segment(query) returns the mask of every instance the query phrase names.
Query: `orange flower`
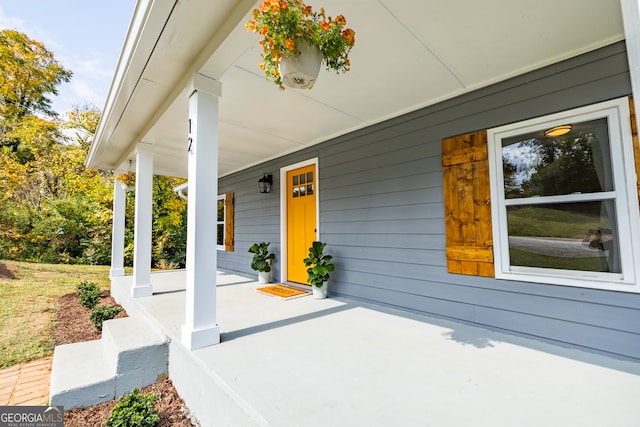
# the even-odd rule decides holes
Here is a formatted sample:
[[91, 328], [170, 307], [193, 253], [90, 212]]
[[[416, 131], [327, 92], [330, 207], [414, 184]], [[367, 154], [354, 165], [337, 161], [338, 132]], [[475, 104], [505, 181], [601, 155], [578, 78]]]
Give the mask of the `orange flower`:
[[349, 44], [351, 46], [353, 46], [355, 42], [355, 33], [352, 29], [348, 28], [342, 31], [342, 38], [346, 40]]
[[270, 1], [268, 0], [264, 0], [259, 7], [260, 12], [266, 13], [267, 12], [270, 10]]
[[330, 28], [330, 22], [324, 21], [320, 21], [320, 24], [323, 29], [323, 30], [328, 31]]
[[266, 65], [265, 62], [260, 62], [259, 64], [259, 68], [264, 71], [266, 69]]
[[256, 22], [253, 20], [249, 21], [248, 20], [245, 24], [247, 31], [251, 31], [256, 32], [257, 27], [256, 26]]
[[291, 51], [295, 50], [295, 42], [293, 39], [287, 38], [285, 41], [285, 45], [288, 50]]
[[286, 1], [281, 1], [280, 4], [280, 8], [282, 9], [286, 9], [288, 6], [288, 2]]
[[338, 15], [335, 20], [335, 22], [339, 25], [346, 25], [346, 20], [344, 16], [342, 15]]
[[312, 13], [312, 6], [306, 6], [306, 4], [302, 10], [304, 15], [306, 16], [310, 16]]

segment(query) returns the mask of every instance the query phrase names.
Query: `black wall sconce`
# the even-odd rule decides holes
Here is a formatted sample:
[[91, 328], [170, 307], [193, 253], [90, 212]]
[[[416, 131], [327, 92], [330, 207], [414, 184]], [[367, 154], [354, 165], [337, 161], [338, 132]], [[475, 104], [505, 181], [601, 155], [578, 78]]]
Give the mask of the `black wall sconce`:
[[260, 193], [270, 193], [273, 181], [272, 179], [272, 175], [270, 174], [267, 175], [266, 172], [261, 179], [260, 177], [259, 182], [258, 180], [259, 188]]

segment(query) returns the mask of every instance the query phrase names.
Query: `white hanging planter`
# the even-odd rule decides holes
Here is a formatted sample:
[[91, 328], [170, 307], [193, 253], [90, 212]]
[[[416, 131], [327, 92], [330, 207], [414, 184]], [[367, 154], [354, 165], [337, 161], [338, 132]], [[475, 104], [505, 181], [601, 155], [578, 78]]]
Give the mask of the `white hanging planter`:
[[319, 287], [312, 285], [313, 291], [313, 297], [316, 299], [323, 299], [327, 298], [327, 294], [328, 288], [327, 282], [323, 282], [323, 286]]
[[297, 47], [301, 54], [294, 57], [283, 55], [280, 62], [279, 67], [280, 72], [284, 85], [296, 89], [311, 89], [313, 86], [318, 76], [323, 58], [319, 49], [303, 40], [297, 42]]

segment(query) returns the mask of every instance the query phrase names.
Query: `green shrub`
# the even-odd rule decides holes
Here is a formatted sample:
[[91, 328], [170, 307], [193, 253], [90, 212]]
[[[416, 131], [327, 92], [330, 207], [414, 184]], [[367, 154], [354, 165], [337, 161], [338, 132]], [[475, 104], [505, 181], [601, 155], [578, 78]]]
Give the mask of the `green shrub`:
[[76, 287], [78, 297], [82, 306], [88, 309], [93, 309], [97, 304], [102, 294], [102, 292], [97, 284], [93, 282], [81, 281]]
[[109, 427], [154, 427], [159, 421], [158, 411], [154, 408], [154, 404], [158, 396], [154, 393], [150, 393], [146, 395], [140, 394], [138, 388], [134, 388], [131, 393], [121, 397], [111, 411], [109, 418], [105, 421], [105, 425]]
[[91, 310], [90, 319], [98, 330], [102, 330], [102, 326], [104, 321], [112, 319], [118, 314], [122, 311], [122, 308], [110, 305], [106, 306], [99, 306], [95, 307]]

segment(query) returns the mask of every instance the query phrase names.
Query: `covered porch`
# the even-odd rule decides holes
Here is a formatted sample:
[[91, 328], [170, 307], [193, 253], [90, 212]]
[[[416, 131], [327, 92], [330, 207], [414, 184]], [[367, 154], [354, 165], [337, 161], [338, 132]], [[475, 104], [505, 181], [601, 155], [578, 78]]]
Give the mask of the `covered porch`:
[[423, 316], [343, 298], [316, 300], [309, 296], [286, 300], [257, 292], [258, 283], [252, 278], [221, 271], [217, 273], [218, 315], [222, 344], [191, 351], [180, 340], [185, 315], [186, 271], [151, 273], [152, 296], [132, 298], [133, 276], [113, 277], [112, 294], [130, 315], [143, 317], [169, 338], [169, 374], [180, 394], [202, 425], [274, 425], [334, 426], [359, 425], [511, 425], [528, 426], [551, 425], [594, 425], [623, 426], [634, 425], [640, 417], [637, 395], [640, 390], [640, 364], [443, 319]]

